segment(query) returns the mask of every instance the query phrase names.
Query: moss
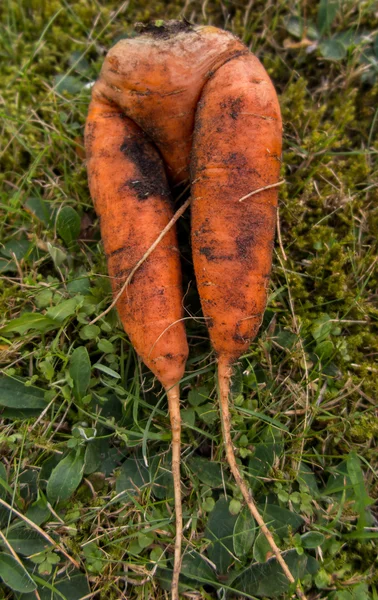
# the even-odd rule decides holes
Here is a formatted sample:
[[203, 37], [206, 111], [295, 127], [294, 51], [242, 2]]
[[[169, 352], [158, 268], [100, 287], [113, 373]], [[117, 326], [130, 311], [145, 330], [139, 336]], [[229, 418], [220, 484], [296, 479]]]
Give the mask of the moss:
[[356, 415], [354, 419], [351, 422], [349, 431], [349, 435], [352, 440], [359, 443], [363, 443], [370, 442], [376, 438], [378, 434], [378, 418], [373, 415], [363, 415]]

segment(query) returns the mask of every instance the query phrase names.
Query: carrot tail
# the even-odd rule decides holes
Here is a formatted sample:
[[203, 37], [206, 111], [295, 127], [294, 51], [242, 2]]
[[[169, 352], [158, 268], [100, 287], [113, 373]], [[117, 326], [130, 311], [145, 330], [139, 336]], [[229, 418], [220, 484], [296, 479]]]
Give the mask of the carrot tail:
[[167, 391], [168, 403], [172, 434], [172, 471], [174, 486], [175, 520], [176, 530], [174, 556], [174, 564], [171, 588], [171, 596], [172, 600], [179, 600], [179, 593], [178, 588], [181, 565], [181, 550], [183, 534], [182, 508], [181, 489], [180, 464], [181, 436], [181, 421], [180, 410], [179, 387], [178, 384]]
[[[227, 358], [220, 358], [218, 365], [218, 376], [221, 423], [226, 456], [230, 469], [237, 484], [240, 489], [250, 511], [252, 515], [260, 527], [268, 542], [276, 559], [280, 565], [285, 575], [290, 583], [295, 583], [295, 580], [289, 568], [264, 521], [258, 510], [251, 493], [239, 470], [236, 460], [231, 437], [231, 420], [229, 408], [229, 400], [230, 382], [232, 373], [232, 369]], [[307, 600], [305, 595], [298, 584], [296, 590], [297, 596], [302, 600]]]

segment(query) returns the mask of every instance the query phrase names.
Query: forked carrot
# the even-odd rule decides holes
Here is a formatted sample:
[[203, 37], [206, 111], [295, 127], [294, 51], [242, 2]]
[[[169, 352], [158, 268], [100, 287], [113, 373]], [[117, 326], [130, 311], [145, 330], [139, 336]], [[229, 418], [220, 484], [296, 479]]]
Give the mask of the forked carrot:
[[[182, 522], [180, 479], [180, 413], [179, 386], [188, 352], [182, 316], [181, 272], [174, 226], [161, 237], [173, 215], [168, 183], [174, 186], [192, 177], [192, 250], [198, 289], [212, 344], [218, 356], [218, 379], [222, 428], [227, 462], [250, 510], [266, 537], [276, 558], [291, 583], [294, 579], [255, 505], [250, 491], [238, 468], [232, 443], [229, 392], [232, 367], [257, 334], [265, 310], [276, 220], [277, 194], [281, 155], [282, 127], [279, 105], [274, 88], [263, 66], [241, 41], [229, 33], [210, 26], [195, 26], [186, 22], [174, 21], [145, 26], [140, 36], [119, 41], [107, 55], [99, 79], [94, 87], [86, 129], [86, 142], [90, 188], [101, 223], [101, 231], [115, 296], [135, 267], [140, 265], [116, 303], [123, 325], [137, 351], [166, 389], [172, 430], [172, 467], [175, 489], [176, 533], [174, 567], [172, 581], [172, 599], [179, 600], [178, 583], [181, 560]], [[160, 236], [160, 241], [152, 251], [148, 250]], [[298, 585], [297, 595], [306, 598]]]

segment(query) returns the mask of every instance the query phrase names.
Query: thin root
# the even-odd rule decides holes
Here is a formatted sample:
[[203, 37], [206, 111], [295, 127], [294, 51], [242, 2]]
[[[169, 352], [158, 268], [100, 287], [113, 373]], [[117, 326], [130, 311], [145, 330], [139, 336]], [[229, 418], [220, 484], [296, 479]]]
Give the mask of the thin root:
[[284, 260], [287, 261], [287, 257], [284, 249], [281, 235], [280, 218], [279, 210], [277, 207], [277, 233], [279, 244], [282, 254]]
[[174, 487], [175, 521], [176, 533], [175, 538], [174, 561], [171, 589], [171, 600], [179, 600], [179, 593], [178, 588], [181, 565], [181, 550], [183, 534], [182, 509], [181, 490], [180, 463], [181, 439], [181, 422], [180, 409], [179, 386], [178, 384], [167, 391], [168, 404], [172, 433], [172, 471]]
[[[237, 484], [240, 489], [250, 511], [266, 538], [276, 559], [281, 567], [290, 584], [296, 582], [290, 570], [272, 536], [257, 508], [251, 493], [239, 470], [234, 452], [231, 436], [231, 419], [229, 409], [229, 398], [230, 382], [232, 371], [228, 359], [220, 359], [218, 365], [218, 375], [221, 421], [226, 457], [231, 471]], [[305, 595], [298, 584], [296, 590], [297, 596], [302, 600], [307, 600]]]
[[277, 182], [269, 185], [265, 186], [252, 191], [239, 199], [239, 203], [249, 198], [254, 195], [266, 190], [277, 187], [285, 183], [286, 180], [281, 180]]

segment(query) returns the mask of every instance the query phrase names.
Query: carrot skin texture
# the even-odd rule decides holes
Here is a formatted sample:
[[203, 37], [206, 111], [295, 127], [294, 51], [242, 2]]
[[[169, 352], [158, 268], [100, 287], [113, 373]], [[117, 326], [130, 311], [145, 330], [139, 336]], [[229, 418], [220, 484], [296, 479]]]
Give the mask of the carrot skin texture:
[[229, 33], [210, 26], [187, 26], [178, 31], [174, 28], [171, 36], [168, 31], [166, 37], [147, 33], [131, 39], [120, 40], [107, 54], [102, 68], [100, 77], [93, 90], [92, 97], [100, 95], [117, 104], [151, 139], [159, 150], [166, 166], [169, 181], [174, 185], [189, 178], [189, 165], [196, 106], [204, 84], [214, 71], [229, 58], [249, 51], [238, 39]]
[[[113, 104], [95, 98], [91, 103], [86, 125], [85, 140], [90, 191], [101, 225], [101, 232], [114, 294], [118, 291], [135, 265], [155, 240], [173, 215], [170, 193], [161, 159], [157, 151], [138, 126]], [[179, 320], [183, 317], [180, 261], [175, 230], [171, 229], [137, 272], [117, 303], [117, 311], [133, 345], [145, 364], [149, 367], [167, 390], [178, 382], [183, 376], [188, 350], [184, 324]]]
[[277, 188], [262, 191], [247, 199], [240, 201], [248, 193], [278, 181], [280, 168], [282, 125], [278, 100], [273, 86], [264, 68], [254, 55], [249, 54], [228, 62], [218, 69], [205, 86], [197, 109], [192, 154], [192, 250], [198, 288], [212, 343], [219, 357], [228, 357], [229, 364], [233, 364], [248, 347], [256, 335], [261, 323], [266, 303], [276, 220]]

